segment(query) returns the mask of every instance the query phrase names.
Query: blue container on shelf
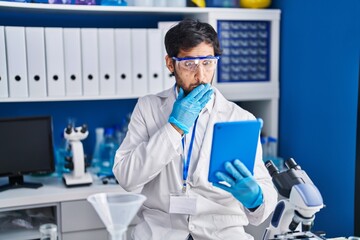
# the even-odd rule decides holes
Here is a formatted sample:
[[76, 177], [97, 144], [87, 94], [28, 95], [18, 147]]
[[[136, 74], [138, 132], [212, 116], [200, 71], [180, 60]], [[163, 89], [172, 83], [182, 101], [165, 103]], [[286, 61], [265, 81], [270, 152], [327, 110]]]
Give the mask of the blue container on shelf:
[[108, 6], [127, 6], [127, 2], [124, 0], [101, 0], [101, 5]]
[[216, 7], [231, 8], [235, 8], [239, 7], [239, 0], [206, 0], [206, 7]]
[[78, 5], [96, 5], [96, 0], [75, 0], [75, 4]]

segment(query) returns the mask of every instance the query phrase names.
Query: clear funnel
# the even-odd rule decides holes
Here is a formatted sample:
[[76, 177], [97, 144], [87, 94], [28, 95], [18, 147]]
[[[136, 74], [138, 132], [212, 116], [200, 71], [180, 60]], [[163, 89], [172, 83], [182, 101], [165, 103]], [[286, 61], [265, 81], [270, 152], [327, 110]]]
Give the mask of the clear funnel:
[[133, 193], [100, 193], [91, 195], [86, 200], [91, 203], [94, 208], [109, 232], [111, 240], [121, 240], [123, 235], [126, 231], [128, 226], [143, 203], [147, 199], [144, 195]]

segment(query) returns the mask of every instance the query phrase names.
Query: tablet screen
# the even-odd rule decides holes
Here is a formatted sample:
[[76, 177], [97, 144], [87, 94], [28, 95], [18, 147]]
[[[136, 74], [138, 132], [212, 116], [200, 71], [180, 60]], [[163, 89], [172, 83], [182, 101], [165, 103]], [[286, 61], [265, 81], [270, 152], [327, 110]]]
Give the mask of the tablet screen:
[[211, 154], [210, 160], [208, 180], [210, 182], [219, 182], [215, 174], [218, 170], [227, 173], [224, 167], [224, 163], [228, 161], [232, 162], [236, 159], [241, 160], [253, 175], [253, 171], [256, 153], [260, 132], [262, 125], [262, 119], [257, 120], [251, 120], [231, 122], [221, 122], [214, 124]]

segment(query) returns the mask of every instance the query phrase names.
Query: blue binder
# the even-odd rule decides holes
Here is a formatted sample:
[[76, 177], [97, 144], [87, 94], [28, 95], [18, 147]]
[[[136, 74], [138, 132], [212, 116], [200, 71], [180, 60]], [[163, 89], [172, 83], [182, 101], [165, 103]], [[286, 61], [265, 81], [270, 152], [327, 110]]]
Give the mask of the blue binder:
[[257, 120], [253, 120], [230, 122], [221, 122], [214, 124], [211, 154], [210, 160], [208, 180], [210, 182], [217, 182], [219, 181], [215, 175], [218, 170], [227, 173], [224, 167], [224, 163], [228, 161], [232, 162], [236, 159], [241, 160], [253, 175], [253, 171], [256, 153], [260, 132], [262, 125], [262, 119]]

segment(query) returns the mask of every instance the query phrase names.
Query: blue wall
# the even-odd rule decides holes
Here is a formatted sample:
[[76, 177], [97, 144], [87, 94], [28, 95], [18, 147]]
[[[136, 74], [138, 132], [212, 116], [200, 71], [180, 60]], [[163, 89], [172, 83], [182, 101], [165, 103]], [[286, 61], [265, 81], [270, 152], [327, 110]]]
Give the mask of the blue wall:
[[69, 119], [75, 120], [76, 126], [80, 126], [85, 123], [89, 128], [89, 135], [83, 142], [85, 152], [89, 157], [93, 152], [93, 148], [95, 145], [95, 127], [111, 127], [122, 124], [122, 120], [128, 113], [132, 112], [137, 100], [138, 99], [130, 99], [128, 100], [113, 100], [91, 101], [74, 101], [52, 102], [41, 102], [19, 103], [0, 103], [0, 117], [32, 116], [39, 116], [48, 115], [52, 116], [54, 139], [54, 145], [57, 146], [61, 143], [61, 134], [68, 123]]
[[282, 9], [281, 23], [280, 66], [280, 113], [279, 152], [284, 158], [293, 157], [309, 175], [322, 193], [326, 207], [317, 214], [314, 229], [327, 231], [327, 237], [346, 236], [352, 235], [354, 230], [354, 207], [356, 136], [360, 35], [360, 1], [356, 0], [339, 1], [331, 0], [275, 0], [272, 7]]

